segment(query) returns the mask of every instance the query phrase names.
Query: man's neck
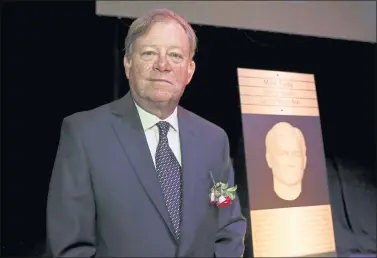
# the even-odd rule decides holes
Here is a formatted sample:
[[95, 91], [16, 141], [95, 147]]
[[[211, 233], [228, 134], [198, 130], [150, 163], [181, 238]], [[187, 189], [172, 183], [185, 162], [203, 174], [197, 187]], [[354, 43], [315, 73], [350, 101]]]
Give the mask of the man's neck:
[[292, 201], [298, 198], [301, 193], [302, 189], [302, 187], [301, 183], [299, 184], [289, 186], [284, 184], [275, 179], [274, 180], [274, 190], [275, 192], [281, 199], [289, 201]]
[[133, 99], [139, 107], [145, 110], [145, 111], [154, 115], [162, 120], [164, 120], [170, 116], [174, 111], [177, 106], [177, 104], [172, 102], [153, 103], [149, 101], [142, 100], [136, 96], [133, 95]]

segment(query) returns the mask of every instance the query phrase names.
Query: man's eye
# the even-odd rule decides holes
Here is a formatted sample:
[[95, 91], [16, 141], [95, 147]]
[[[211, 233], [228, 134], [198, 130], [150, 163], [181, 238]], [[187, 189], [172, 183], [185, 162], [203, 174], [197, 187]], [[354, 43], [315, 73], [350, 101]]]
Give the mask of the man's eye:
[[301, 153], [299, 152], [295, 152], [294, 151], [293, 156], [298, 157], [302, 156], [301, 155]]
[[287, 157], [291, 154], [287, 151], [280, 151], [279, 155], [282, 156]]
[[182, 55], [181, 55], [177, 53], [171, 53], [170, 56], [177, 59], [182, 59], [183, 58]]
[[142, 55], [149, 56], [156, 54], [152, 51], [146, 51], [142, 53]]

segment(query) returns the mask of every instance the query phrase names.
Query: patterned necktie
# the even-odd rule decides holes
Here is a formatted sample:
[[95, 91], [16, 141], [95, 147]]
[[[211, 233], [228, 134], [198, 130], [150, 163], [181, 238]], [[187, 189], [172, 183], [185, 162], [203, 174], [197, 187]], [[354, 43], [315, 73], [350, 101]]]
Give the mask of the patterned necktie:
[[157, 147], [155, 159], [156, 163], [156, 168], [161, 186], [162, 191], [166, 204], [168, 211], [177, 239], [179, 239], [180, 231], [181, 207], [181, 199], [182, 195], [181, 193], [182, 187], [181, 172], [181, 168], [174, 154], [169, 146], [167, 135], [170, 127], [170, 123], [163, 121], [157, 123], [159, 131], [159, 142]]

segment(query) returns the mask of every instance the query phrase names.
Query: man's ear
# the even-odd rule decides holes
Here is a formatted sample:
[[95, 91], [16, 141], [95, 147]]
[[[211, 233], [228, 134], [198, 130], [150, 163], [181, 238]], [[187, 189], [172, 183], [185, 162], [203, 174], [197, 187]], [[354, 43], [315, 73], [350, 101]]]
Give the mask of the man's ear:
[[266, 160], [269, 167], [270, 168], [272, 169], [272, 158], [269, 152], [266, 152]]
[[124, 63], [125, 73], [128, 80], [130, 76], [130, 70], [132, 63], [132, 59], [126, 56], [124, 58]]
[[194, 61], [192, 60], [191, 60], [189, 65], [188, 66], [188, 76], [186, 85], [187, 84], [189, 84], [190, 83], [196, 68], [196, 65]]
[[307, 157], [305, 154], [303, 162], [303, 169], [305, 169], [307, 164]]

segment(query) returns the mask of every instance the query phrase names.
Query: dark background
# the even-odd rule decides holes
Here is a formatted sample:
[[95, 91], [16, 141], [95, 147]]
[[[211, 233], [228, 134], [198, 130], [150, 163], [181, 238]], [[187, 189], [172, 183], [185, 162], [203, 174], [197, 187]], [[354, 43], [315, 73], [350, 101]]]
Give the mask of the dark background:
[[[72, 113], [97, 107], [123, 95], [128, 89], [122, 67], [123, 43], [128, 27], [133, 20], [101, 17], [95, 16], [95, 2], [78, 3], [73, 1], [62, 3], [24, 3], [20, 2], [3, 4], [1, 19], [1, 69], [1, 98], [2, 125], [1, 132], [2, 147], [1, 156], [1, 250], [3, 256], [15, 256], [30, 255], [35, 246], [45, 241], [45, 210], [49, 179], [56, 152], [62, 119]], [[181, 102], [182, 106], [215, 123], [226, 130], [229, 136], [232, 156], [237, 155], [242, 131], [236, 67], [310, 73], [315, 74], [326, 155], [332, 155], [356, 162], [370, 168], [371, 173], [375, 173], [374, 166], [375, 151], [374, 98], [375, 44], [335, 40], [205, 26], [194, 26], [199, 40], [199, 50], [196, 57], [197, 71]], [[245, 185], [244, 171], [240, 170], [235, 177], [241, 187]]]

